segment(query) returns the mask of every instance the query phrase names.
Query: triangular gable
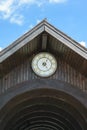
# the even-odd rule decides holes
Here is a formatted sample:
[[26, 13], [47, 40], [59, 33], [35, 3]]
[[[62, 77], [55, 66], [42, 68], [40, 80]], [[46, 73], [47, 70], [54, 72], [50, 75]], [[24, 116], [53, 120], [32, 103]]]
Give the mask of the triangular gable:
[[87, 49], [78, 44], [78, 43], [63, 33], [51, 25], [45, 20], [44, 20], [28, 32], [21, 37], [8, 47], [0, 52], [0, 63], [2, 62], [17, 51], [18, 50], [21, 48], [33, 39], [40, 34], [45, 31], [46, 32], [53, 36], [55, 38], [68, 47], [76, 53], [80, 55], [82, 57], [87, 60]]

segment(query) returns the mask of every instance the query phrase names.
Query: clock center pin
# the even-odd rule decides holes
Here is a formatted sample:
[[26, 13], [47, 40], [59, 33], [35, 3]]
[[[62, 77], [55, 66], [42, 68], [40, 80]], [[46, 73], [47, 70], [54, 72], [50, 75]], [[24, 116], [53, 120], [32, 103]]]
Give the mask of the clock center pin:
[[46, 62], [43, 62], [42, 65], [45, 66], [47, 65]]

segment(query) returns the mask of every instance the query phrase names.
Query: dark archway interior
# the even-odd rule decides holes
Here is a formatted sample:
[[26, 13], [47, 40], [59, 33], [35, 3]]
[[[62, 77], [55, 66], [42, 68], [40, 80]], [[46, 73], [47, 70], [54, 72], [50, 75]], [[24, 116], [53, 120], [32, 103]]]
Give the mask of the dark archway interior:
[[77, 109], [73, 106], [67, 102], [63, 99], [60, 99], [54, 96], [49, 95], [51, 94], [46, 95], [44, 92], [43, 94], [33, 98], [25, 97], [25, 95], [21, 95], [24, 96], [22, 100], [20, 99], [17, 103], [17, 98], [11, 107], [7, 111], [4, 116], [2, 123], [2, 127], [1, 130], [86, 130], [86, 124], [84, 119]]

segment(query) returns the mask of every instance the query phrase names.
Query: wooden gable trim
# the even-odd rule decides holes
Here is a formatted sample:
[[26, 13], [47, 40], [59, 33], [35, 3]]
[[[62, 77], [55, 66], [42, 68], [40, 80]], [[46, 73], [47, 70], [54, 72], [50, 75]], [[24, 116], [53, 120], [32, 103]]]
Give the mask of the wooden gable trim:
[[63, 33], [57, 29], [55, 28], [51, 25], [47, 23], [46, 22], [45, 31], [47, 32], [55, 38], [61, 42], [68, 47], [81, 56], [87, 60], [87, 49], [81, 46], [80, 45], [80, 44], [75, 41]]
[[82, 47], [83, 46], [81, 46], [75, 41], [60, 31], [53, 26], [49, 24], [46, 20], [44, 20], [40, 23], [27, 33], [25, 34], [21, 37], [8, 47], [2, 51], [0, 53], [0, 63], [2, 62], [18, 50], [29, 42], [33, 39], [40, 34], [45, 31], [61, 42], [65, 45], [67, 46], [75, 52], [81, 56], [85, 59], [87, 60], [87, 49]]
[[44, 32], [44, 24], [40, 24], [34, 28], [27, 33], [21, 37], [8, 47], [1, 52], [0, 55], [0, 63], [4, 61], [4, 60], [10, 56], [18, 50], [29, 42], [37, 36], [43, 32]]

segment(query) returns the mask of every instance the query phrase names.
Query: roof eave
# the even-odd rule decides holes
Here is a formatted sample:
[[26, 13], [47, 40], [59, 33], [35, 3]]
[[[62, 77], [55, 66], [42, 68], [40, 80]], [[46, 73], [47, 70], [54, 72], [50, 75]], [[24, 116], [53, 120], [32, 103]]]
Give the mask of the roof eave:
[[75, 52], [85, 59], [87, 60], [87, 49], [82, 47], [75, 41], [63, 33], [59, 30], [55, 28], [55, 27], [51, 25], [45, 20], [44, 20], [28, 32], [21, 37], [8, 47], [2, 51], [0, 53], [0, 63], [7, 59], [7, 58], [13, 54], [18, 50], [29, 42], [33, 39], [40, 34], [45, 31], [61, 42]]
[[46, 22], [45, 31], [47, 32], [61, 42], [75, 52], [81, 56], [85, 59], [87, 60], [87, 49], [82, 47], [83, 46], [78, 45], [80, 44], [78, 43], [63, 33], [57, 29], [55, 28], [51, 25], [47, 23]]
[[33, 39], [40, 34], [45, 31], [44, 27], [45, 29], [44, 23], [43, 25], [41, 21], [41, 24], [37, 24], [39, 25], [35, 27], [31, 30], [25, 34], [17, 40], [14, 42], [12, 43], [14, 44], [12, 44], [2, 51], [1, 50], [0, 57], [0, 63], [4, 61], [5, 60], [14, 53], [29, 42]]

